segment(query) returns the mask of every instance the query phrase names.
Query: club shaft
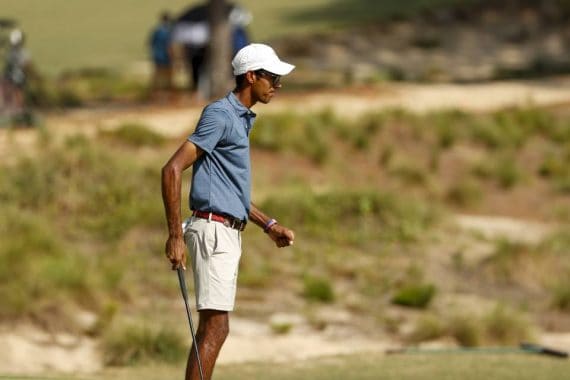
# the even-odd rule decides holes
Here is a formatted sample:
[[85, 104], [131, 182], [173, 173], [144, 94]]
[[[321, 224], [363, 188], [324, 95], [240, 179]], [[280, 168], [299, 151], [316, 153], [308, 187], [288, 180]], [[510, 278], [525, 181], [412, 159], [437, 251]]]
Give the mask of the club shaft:
[[197, 343], [196, 336], [193, 323], [189, 304], [188, 299], [188, 294], [184, 275], [184, 271], [180, 266], [177, 270], [180, 287], [183, 297], [192, 337], [194, 349], [199, 370], [200, 378], [202, 380], [204, 380], [202, 366]]

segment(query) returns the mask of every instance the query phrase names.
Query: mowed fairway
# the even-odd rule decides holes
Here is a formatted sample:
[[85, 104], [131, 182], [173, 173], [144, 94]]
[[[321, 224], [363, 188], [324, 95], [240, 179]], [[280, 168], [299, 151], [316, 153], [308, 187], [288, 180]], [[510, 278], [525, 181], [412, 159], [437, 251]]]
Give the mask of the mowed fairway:
[[[566, 380], [570, 371], [570, 361], [537, 356], [528, 354], [492, 355], [475, 354], [413, 355], [386, 356], [376, 353], [367, 353], [356, 356], [344, 356], [323, 358], [315, 360], [289, 363], [255, 363], [221, 366], [217, 368], [214, 377], [218, 380], [270, 379], [275, 380], [333, 380], [337, 379], [370, 380], [503, 380]], [[34, 377], [14, 377], [13, 379], [23, 379], [38, 380], [42, 379], [63, 380], [101, 380], [105, 379], [122, 380], [155, 380], [183, 378], [184, 362], [176, 366], [149, 366], [132, 368], [110, 369], [96, 375], [85, 375], [76, 377], [56, 376]], [[7, 375], [1, 379], [12, 379]]]
[[[132, 64], [148, 59], [146, 43], [150, 30], [156, 22], [161, 11], [167, 10], [178, 16], [186, 8], [203, 1], [189, 0], [173, 0], [166, 2], [155, 0], [118, 0], [114, 1], [70, 0], [1, 0], [0, 18], [11, 18], [17, 21], [27, 34], [29, 48], [41, 73], [55, 75], [66, 69], [76, 69], [90, 67], [129, 70]], [[290, 0], [286, 2], [247, 0], [237, 2], [253, 13], [253, 21], [249, 27], [251, 40], [267, 41], [275, 37], [308, 32], [335, 30], [339, 27], [375, 20], [387, 15], [412, 12], [427, 5], [425, 0], [409, 0], [404, 4], [393, 2], [378, 2], [374, 0]], [[466, 3], [474, 0], [431, 0], [430, 6], [453, 3]]]

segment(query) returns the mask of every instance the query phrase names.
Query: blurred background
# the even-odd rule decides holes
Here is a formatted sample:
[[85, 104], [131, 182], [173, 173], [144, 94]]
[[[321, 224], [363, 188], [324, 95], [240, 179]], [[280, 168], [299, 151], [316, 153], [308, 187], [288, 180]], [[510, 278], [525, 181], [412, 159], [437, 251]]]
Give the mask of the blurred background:
[[[377, 1], [367, 0], [241, 1], [236, 3], [185, 1], [28, 1], [0, 0], [0, 346], [0, 378], [159, 379], [181, 375], [190, 339], [177, 280], [163, 254], [166, 231], [160, 191], [160, 169], [195, 126], [204, 104], [231, 89], [230, 59], [248, 41], [271, 44], [282, 59], [297, 65], [272, 103], [253, 108], [259, 116], [252, 134], [253, 198], [262, 209], [297, 232], [295, 246], [278, 251], [257, 227], [246, 228], [232, 331], [220, 356], [219, 378], [378, 379], [446, 378], [563, 379], [570, 369], [568, 361], [553, 361], [512, 354], [521, 342], [532, 342], [570, 351], [570, 2], [566, 0], [435, 0]], [[386, 356], [386, 350], [405, 346], [427, 350], [421, 355]], [[454, 355], [476, 346], [485, 355]], [[187, 195], [190, 173], [186, 173], [182, 192]]]

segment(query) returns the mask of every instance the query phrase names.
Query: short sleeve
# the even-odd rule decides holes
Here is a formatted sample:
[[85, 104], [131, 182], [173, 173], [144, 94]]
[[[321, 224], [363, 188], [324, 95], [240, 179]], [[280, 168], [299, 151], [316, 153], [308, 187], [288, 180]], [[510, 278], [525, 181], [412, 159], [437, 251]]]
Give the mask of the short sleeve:
[[228, 122], [226, 114], [222, 109], [215, 107], [207, 107], [202, 114], [195, 130], [187, 139], [208, 153], [211, 153], [219, 142], [224, 136]]

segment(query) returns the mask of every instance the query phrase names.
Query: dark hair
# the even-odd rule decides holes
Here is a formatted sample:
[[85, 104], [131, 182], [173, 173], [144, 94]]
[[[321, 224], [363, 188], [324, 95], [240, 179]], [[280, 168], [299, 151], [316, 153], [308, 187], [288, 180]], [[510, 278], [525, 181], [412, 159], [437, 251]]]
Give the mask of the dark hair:
[[235, 76], [236, 89], [238, 90], [242, 88], [245, 84], [246, 80], [246, 73], [245, 73], [243, 74], [242, 74]]

